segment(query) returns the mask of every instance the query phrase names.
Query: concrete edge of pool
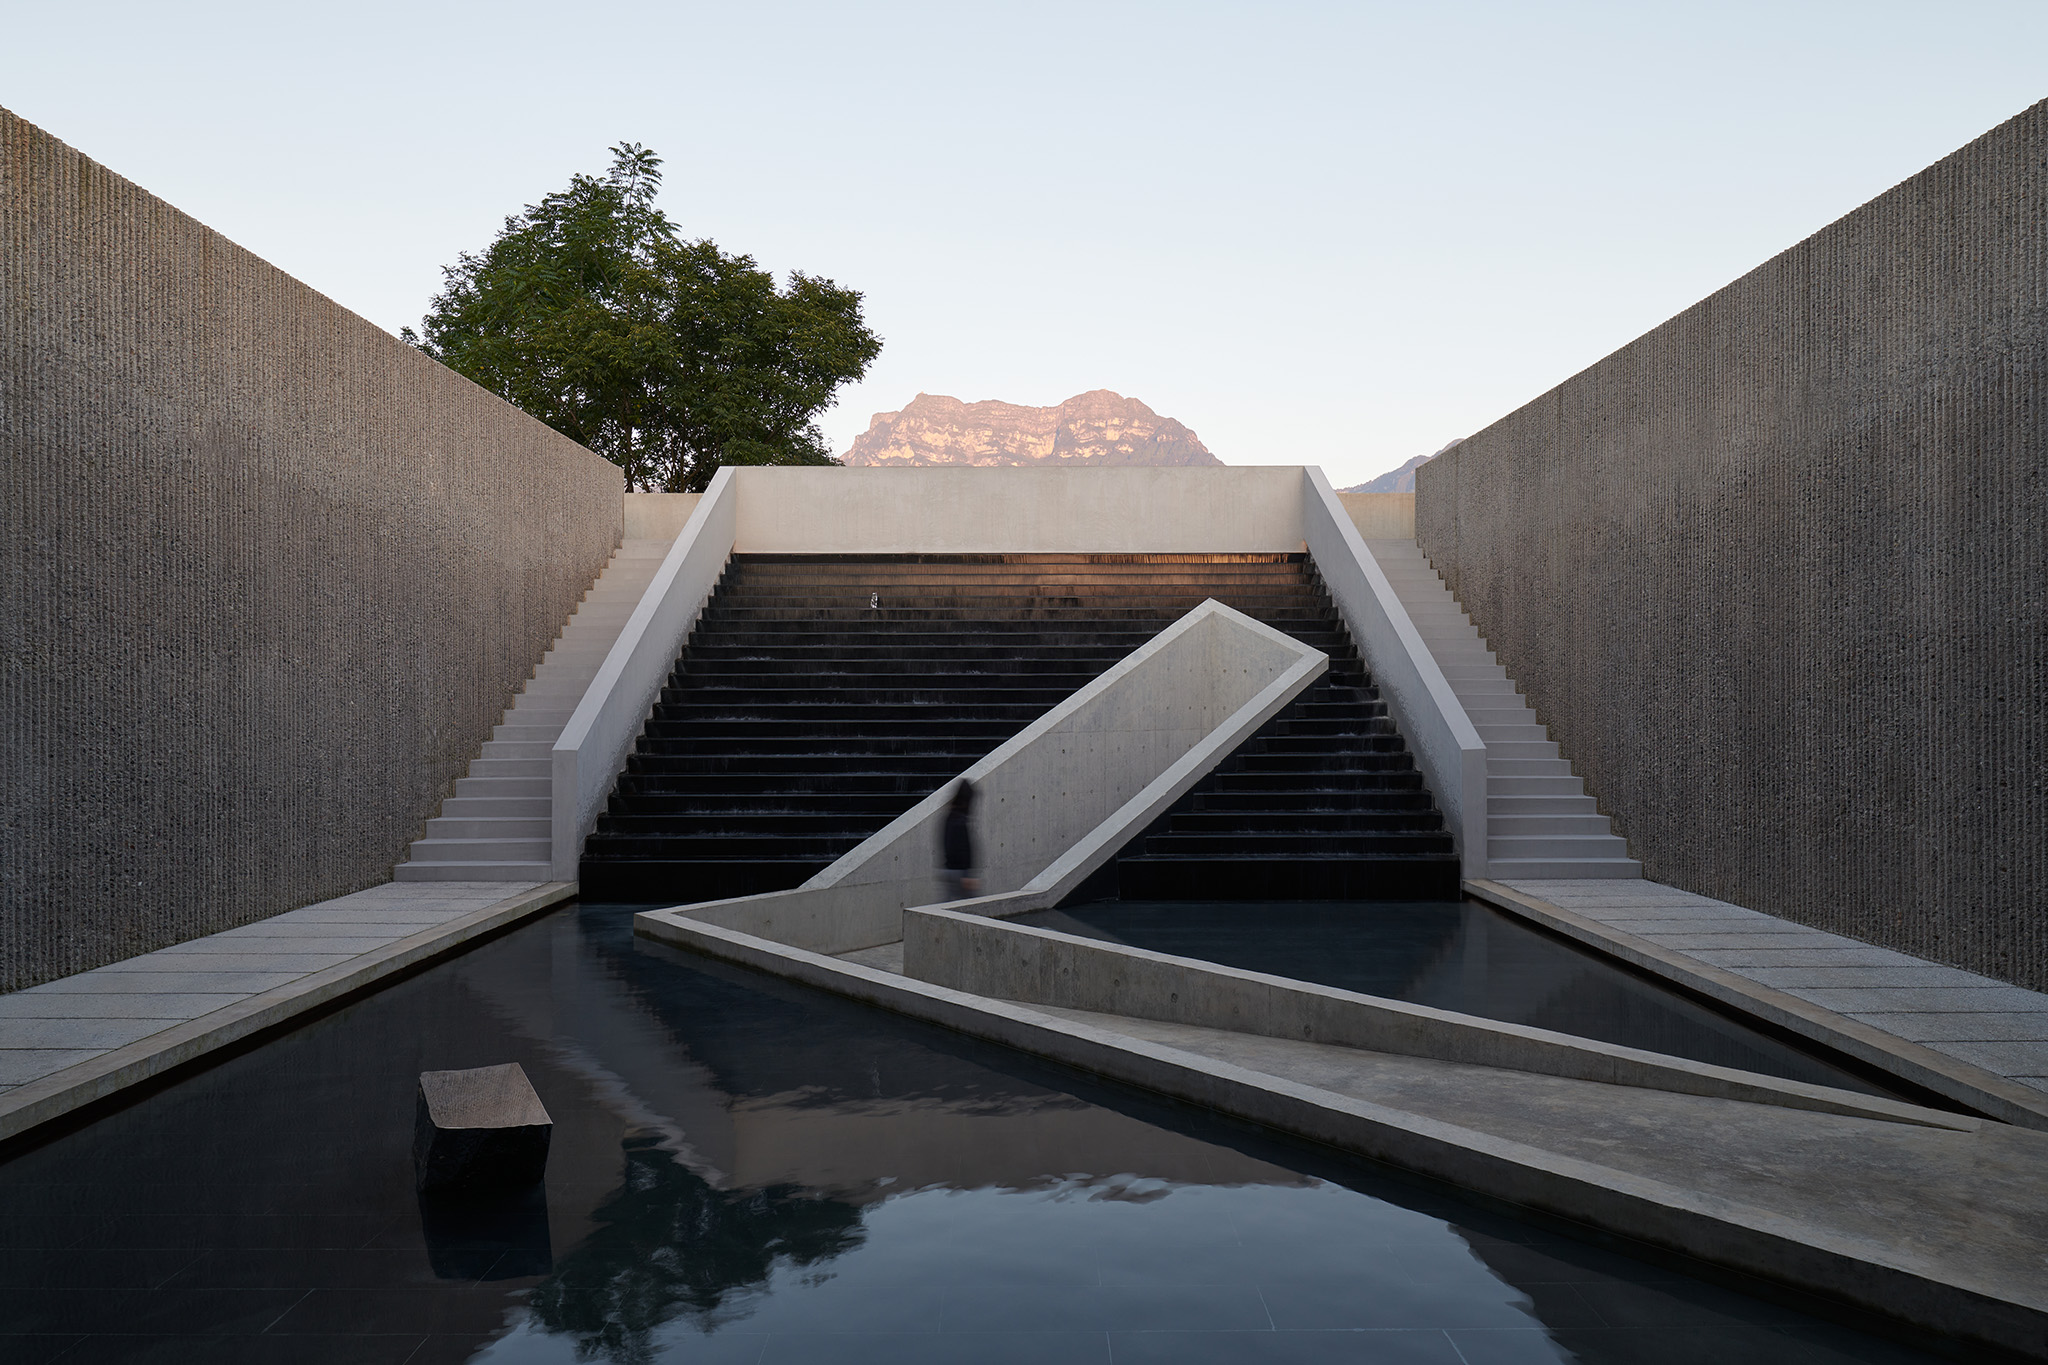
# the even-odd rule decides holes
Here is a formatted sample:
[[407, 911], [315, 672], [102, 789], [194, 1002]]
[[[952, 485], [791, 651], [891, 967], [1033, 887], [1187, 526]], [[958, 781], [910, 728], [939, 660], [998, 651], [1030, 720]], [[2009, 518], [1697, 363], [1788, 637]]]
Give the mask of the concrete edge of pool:
[[1715, 965], [1612, 926], [1531, 892], [1488, 880], [1466, 880], [1462, 889], [1481, 901], [1691, 991], [1813, 1041], [2002, 1122], [2048, 1132], [2048, 1095], [1995, 1073]]
[[547, 883], [497, 901], [328, 967], [169, 1027], [0, 1093], [0, 1142], [9, 1142], [70, 1114], [383, 982], [388, 978], [453, 953], [482, 938], [576, 897], [575, 882]]
[[[1735, 1200], [1703, 1178], [1683, 1186], [1245, 1066], [1126, 1030], [1134, 1021], [990, 999], [704, 923], [653, 912], [635, 916], [635, 933], [649, 941], [710, 956], [832, 992], [1457, 1185], [1467, 1190], [1829, 1297], [1893, 1320], [2022, 1356], [2048, 1360], [2048, 1298], [2024, 1253], [1987, 1276], [1984, 1266], [1945, 1262], [1922, 1247], [1906, 1253], [1880, 1236], [1827, 1227], [1760, 1202]], [[1992, 1123], [2021, 1142], [2040, 1142], [2038, 1135]]]

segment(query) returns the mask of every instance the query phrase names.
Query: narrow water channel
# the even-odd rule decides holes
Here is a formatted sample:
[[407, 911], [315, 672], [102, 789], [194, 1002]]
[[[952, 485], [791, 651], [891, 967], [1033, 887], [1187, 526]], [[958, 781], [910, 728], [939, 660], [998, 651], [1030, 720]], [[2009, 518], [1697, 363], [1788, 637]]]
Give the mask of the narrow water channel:
[[1311, 902], [1092, 902], [1026, 916], [1015, 921], [1155, 951], [1785, 1078], [1875, 1094], [1890, 1093], [1834, 1063], [1473, 899], [1460, 904]]
[[[1926, 1357], [1844, 1324], [1463, 1201], [1454, 1193], [846, 1001], [633, 941], [629, 907], [579, 906], [559, 911], [0, 1164], [0, 1359], [30, 1362], [700, 1362], [1414, 1362], [1418, 1365], [1520, 1365], [1524, 1362], [1914, 1362]], [[423, 1204], [413, 1191], [410, 1151], [417, 1072], [522, 1062], [556, 1122], [544, 1190], [484, 1204]]]

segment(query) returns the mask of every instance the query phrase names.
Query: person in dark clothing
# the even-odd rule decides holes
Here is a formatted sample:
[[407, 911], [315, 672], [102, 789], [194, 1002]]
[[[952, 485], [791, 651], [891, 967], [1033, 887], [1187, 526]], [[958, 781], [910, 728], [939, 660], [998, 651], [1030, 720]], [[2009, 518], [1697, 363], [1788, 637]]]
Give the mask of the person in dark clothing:
[[957, 900], [980, 895], [981, 881], [975, 874], [974, 840], [971, 817], [976, 793], [972, 784], [963, 779], [955, 792], [945, 818], [942, 839], [942, 883], [946, 900]]

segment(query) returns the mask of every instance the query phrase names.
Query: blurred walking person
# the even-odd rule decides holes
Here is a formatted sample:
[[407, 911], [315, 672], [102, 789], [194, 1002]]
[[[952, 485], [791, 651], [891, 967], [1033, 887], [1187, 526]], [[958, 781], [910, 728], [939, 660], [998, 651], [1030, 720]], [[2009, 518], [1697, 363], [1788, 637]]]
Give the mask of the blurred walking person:
[[972, 784], [963, 779], [956, 790], [945, 817], [942, 840], [942, 886], [947, 900], [959, 900], [980, 895], [981, 881], [975, 874], [976, 867], [972, 815], [976, 792]]

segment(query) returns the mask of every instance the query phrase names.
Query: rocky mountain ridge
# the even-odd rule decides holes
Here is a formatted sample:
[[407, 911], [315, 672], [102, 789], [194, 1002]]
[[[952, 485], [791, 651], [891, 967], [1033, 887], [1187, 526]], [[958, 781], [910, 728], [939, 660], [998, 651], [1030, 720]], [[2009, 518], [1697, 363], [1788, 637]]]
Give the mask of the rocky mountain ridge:
[[841, 458], [843, 465], [863, 467], [924, 466], [1214, 466], [1222, 464], [1183, 423], [1159, 415], [1143, 402], [1103, 389], [1077, 395], [1054, 407], [1030, 407], [993, 400], [965, 403], [953, 397], [920, 393], [903, 410], [875, 414], [870, 425]]
[[1456, 438], [1429, 455], [1415, 457], [1398, 467], [1364, 483], [1337, 491], [1347, 493], [1386, 493], [1415, 491], [1415, 471], [1422, 465], [1460, 444], [1464, 438]]

